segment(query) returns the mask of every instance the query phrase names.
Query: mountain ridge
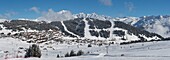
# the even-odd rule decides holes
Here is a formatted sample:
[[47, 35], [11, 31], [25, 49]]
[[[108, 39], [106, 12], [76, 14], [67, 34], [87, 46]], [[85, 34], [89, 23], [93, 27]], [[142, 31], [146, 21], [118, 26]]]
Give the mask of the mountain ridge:
[[[91, 18], [100, 20], [104, 20], [104, 21], [106, 20], [111, 21], [109, 20], [114, 21], [120, 21], [133, 26], [138, 28], [141, 29], [148, 31], [152, 33], [156, 33], [166, 38], [169, 37], [170, 33], [169, 34], [170, 30], [170, 26], [169, 28], [170, 24], [167, 22], [170, 22], [170, 16], [168, 15], [163, 15], [153, 16], [155, 15], [150, 16], [134, 17], [118, 17], [114, 18], [109, 16], [101, 15], [99, 15], [95, 13], [89, 14], [81, 13], [77, 14], [73, 14], [69, 11], [68, 10], [64, 10], [57, 12], [52, 11], [54, 10], [49, 10], [49, 12], [47, 14], [40, 17], [36, 19], [31, 19], [32, 20], [30, 21], [42, 22], [44, 21], [48, 23], [55, 21], [64, 21], [76, 19], [81, 18]], [[25, 18], [21, 19], [15, 19], [18, 20], [31, 20], [29, 19], [24, 19]], [[160, 31], [159, 31], [160, 29], [159, 28], [163, 29]]]
[[[149, 31], [142, 30], [125, 23], [120, 21], [106, 20], [102, 20], [91, 18], [77, 18], [73, 19], [64, 21], [55, 21], [48, 23], [44, 21], [45, 22], [41, 21], [41, 22], [26, 20], [14, 20], [3, 22], [1, 24], [2, 26], [0, 27], [4, 29], [2, 30], [10, 30], [12, 32], [21, 32], [19, 31], [25, 32], [28, 30], [26, 29], [33, 30], [32, 32], [43, 31], [55, 30], [56, 31], [61, 31], [62, 35], [62, 39], [70, 40], [71, 39], [91, 40], [98, 40], [110, 42], [119, 43], [125, 42], [138, 41], [142, 42], [156, 40], [160, 40], [164, 39], [163, 37], [157, 34], [148, 32]], [[6, 34], [8, 34], [7, 32]], [[34, 31], [35, 30], [37, 31]]]

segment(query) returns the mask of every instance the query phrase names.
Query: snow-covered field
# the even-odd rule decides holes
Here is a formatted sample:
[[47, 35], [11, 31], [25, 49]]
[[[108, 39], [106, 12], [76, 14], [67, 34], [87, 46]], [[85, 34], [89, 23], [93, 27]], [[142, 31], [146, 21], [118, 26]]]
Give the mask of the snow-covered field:
[[[45, 42], [47, 43], [39, 44], [42, 54], [41, 58], [23, 58], [25, 53], [25, 51], [23, 51], [31, 45], [18, 39], [7, 37], [5, 38], [0, 38], [0, 60], [6, 60], [4, 59], [11, 60], [169, 60], [170, 58], [170, 41], [158, 41], [151, 42], [137, 43], [125, 45], [117, 45], [119, 44], [110, 45], [108, 48], [108, 53], [106, 53], [107, 49], [106, 48], [107, 45], [97, 46], [99, 45], [92, 45], [92, 47], [87, 47], [88, 43], [81, 43], [69, 42], [69, 41], [62, 43], [63, 44], [57, 42], [51, 41]], [[66, 53], [72, 51], [70, 50], [74, 50], [75, 52], [75, 54], [78, 50], [82, 50], [85, 54], [81, 56], [67, 57], [63, 57]], [[60, 55], [60, 58], [57, 58], [57, 55]], [[23, 49], [21, 48], [22, 46], [23, 48]], [[90, 53], [87, 53], [88, 52]]]

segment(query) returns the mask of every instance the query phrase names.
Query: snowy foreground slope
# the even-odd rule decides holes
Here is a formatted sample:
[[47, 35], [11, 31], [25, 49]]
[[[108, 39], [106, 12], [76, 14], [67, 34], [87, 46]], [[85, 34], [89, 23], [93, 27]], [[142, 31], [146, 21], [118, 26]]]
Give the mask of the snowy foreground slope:
[[[42, 57], [40, 58], [23, 58], [25, 53], [24, 50], [24, 49], [28, 48], [29, 44], [18, 39], [7, 37], [3, 38], [0, 38], [0, 49], [0, 60], [5, 60], [3, 59], [12, 60], [168, 60], [170, 57], [170, 41], [157, 41], [151, 42], [137, 43], [125, 45], [111, 44], [108, 48], [108, 55], [106, 52], [106, 46], [109, 46], [107, 45], [103, 45], [99, 46], [99, 45], [92, 44], [92, 47], [87, 47], [88, 44], [82, 43], [71, 42], [67, 41], [63, 43], [57, 43], [59, 42], [50, 41], [53, 43], [46, 45], [48, 44], [39, 44], [42, 52]], [[69, 57], [62, 57], [65, 53], [72, 51], [70, 50], [74, 50], [76, 53], [78, 50], [82, 50], [85, 54], [81, 56]], [[61, 57], [60, 58], [57, 58], [58, 53]], [[23, 49], [22, 49], [18, 47], [23, 47]], [[90, 53], [87, 53], [88, 52]]]

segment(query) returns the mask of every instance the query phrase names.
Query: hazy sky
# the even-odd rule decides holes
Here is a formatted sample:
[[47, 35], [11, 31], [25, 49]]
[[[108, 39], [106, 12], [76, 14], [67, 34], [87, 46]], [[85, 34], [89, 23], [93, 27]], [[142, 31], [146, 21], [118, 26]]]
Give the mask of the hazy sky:
[[54, 11], [67, 10], [71, 11], [74, 14], [82, 12], [87, 13], [92, 13], [94, 12], [98, 14], [105, 15], [113, 17], [131, 16], [136, 16], [153, 15], [170, 15], [170, 0], [0, 0], [0, 18], [13, 18], [11, 19], [20, 18], [36, 18], [42, 15], [44, 13], [42, 12], [46, 12], [50, 9], [53, 9]]

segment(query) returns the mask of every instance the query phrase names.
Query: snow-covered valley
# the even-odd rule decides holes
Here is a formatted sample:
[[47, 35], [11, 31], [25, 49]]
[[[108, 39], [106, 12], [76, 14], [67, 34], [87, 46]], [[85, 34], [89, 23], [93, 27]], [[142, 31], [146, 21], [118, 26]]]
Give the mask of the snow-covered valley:
[[[5, 59], [10, 60], [50, 60], [48, 59], [53, 60], [87, 60], [91, 59], [96, 60], [114, 60], [112, 59], [121, 60], [143, 60], [147, 59], [152, 60], [168, 60], [170, 57], [170, 51], [169, 53], [170, 47], [170, 41], [159, 41], [147, 42], [137, 43], [124, 45], [114, 44], [106, 45], [102, 45], [90, 44], [93, 46], [89, 48], [87, 43], [78, 43], [74, 42], [66, 41], [62, 43], [51, 41], [47, 42], [43, 44], [38, 44], [40, 47], [42, 53], [42, 57], [40, 58], [33, 58], [35, 57], [28, 58], [24, 58], [25, 52], [24, 50], [30, 46], [32, 44], [29, 44], [20, 40], [21, 39], [9, 38], [11, 37], [7, 37], [5, 38], [1, 38], [0, 47], [1, 48], [0, 53], [0, 59], [3, 60]], [[81, 56], [65, 57], [64, 56], [66, 53], [72, 51], [70, 50], [74, 50], [75, 52], [75, 54], [78, 50], [82, 50], [84, 53], [85, 54]], [[57, 57], [57, 55], [60, 55], [60, 57]], [[108, 54], [107, 52], [108, 50]]]

